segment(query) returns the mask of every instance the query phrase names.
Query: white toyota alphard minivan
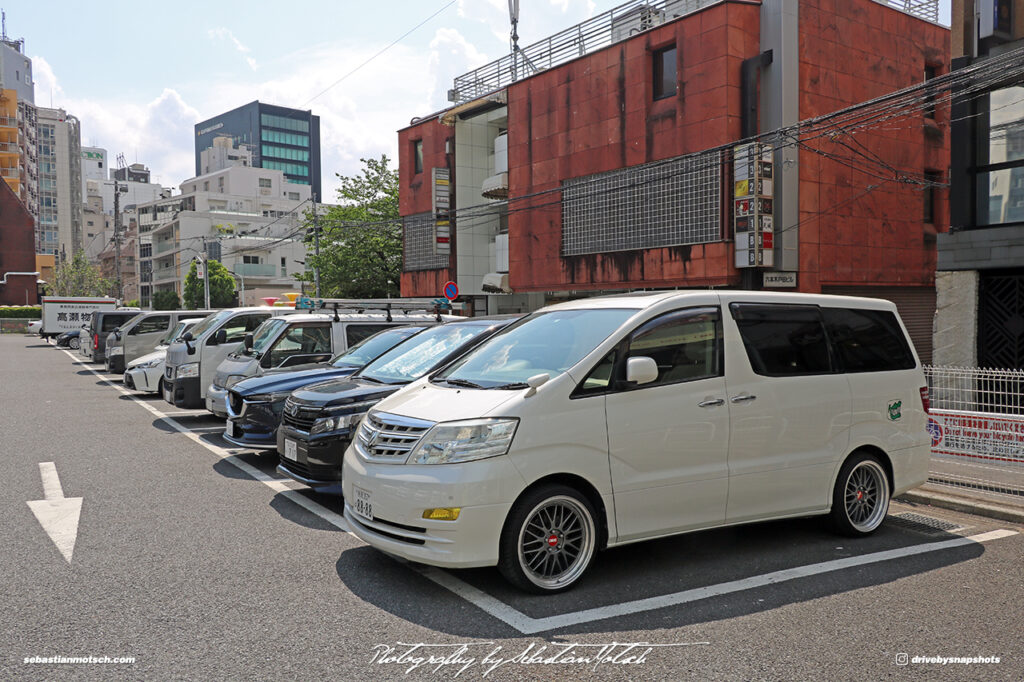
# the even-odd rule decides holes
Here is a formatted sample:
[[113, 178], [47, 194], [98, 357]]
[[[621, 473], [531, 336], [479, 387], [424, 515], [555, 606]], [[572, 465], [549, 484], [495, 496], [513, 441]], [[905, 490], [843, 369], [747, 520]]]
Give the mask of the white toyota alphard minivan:
[[544, 593], [567, 589], [581, 577], [601, 548], [679, 533], [741, 523], [822, 514], [843, 534], [867, 535], [882, 525], [891, 497], [926, 481], [930, 440], [926, 428], [927, 388], [922, 369], [893, 303], [876, 299], [742, 291], [679, 291], [585, 299], [547, 307], [522, 320], [452, 364], [382, 401], [367, 415], [344, 459], [345, 516], [356, 535], [374, 547], [410, 560], [445, 567], [498, 566], [507, 579], [523, 589]]

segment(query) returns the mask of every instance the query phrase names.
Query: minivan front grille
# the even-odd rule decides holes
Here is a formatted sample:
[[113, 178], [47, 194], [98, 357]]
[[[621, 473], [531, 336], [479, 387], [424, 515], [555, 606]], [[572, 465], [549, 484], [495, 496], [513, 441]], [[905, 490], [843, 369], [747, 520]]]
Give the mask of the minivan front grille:
[[425, 432], [433, 426], [433, 422], [415, 419], [379, 412], [370, 412], [362, 422], [357, 435], [357, 448], [364, 457], [370, 459], [380, 458], [386, 461], [403, 461]]
[[286, 402], [283, 417], [283, 422], [288, 425], [296, 429], [307, 432], [309, 431], [322, 411], [322, 407], [316, 406], [306, 405], [294, 402], [290, 397]]
[[244, 401], [241, 395], [234, 391], [230, 391], [228, 395], [228, 402], [232, 415], [237, 416], [241, 416], [243, 412]]

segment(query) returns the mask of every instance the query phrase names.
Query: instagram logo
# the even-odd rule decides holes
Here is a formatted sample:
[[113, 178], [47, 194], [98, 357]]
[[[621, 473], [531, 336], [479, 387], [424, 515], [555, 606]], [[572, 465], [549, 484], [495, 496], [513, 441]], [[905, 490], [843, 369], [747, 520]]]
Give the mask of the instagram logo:
[[897, 653], [895, 661], [896, 665], [905, 666], [909, 664], [908, 654], [904, 653]]

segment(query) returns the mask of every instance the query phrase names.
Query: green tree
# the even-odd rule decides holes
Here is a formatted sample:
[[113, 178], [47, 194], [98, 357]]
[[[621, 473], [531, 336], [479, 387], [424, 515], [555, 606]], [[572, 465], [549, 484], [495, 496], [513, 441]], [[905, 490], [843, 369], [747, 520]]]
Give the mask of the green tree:
[[[361, 159], [364, 166], [360, 173], [350, 177], [337, 174], [342, 186], [338, 191], [339, 205], [332, 207], [318, 219], [321, 230], [320, 257], [312, 255], [313, 223], [311, 212], [306, 215], [307, 241], [311, 254], [306, 258], [309, 268], [318, 265], [320, 270], [321, 296], [326, 297], [353, 298], [380, 298], [399, 295], [398, 284], [401, 276], [403, 236], [398, 204], [398, 171], [389, 167], [390, 162], [385, 154], [378, 159]], [[313, 282], [312, 271], [296, 275], [301, 281]]]
[[124, 305], [127, 307], [139, 307], [140, 305], [140, 301], [137, 297], [136, 299], [132, 299], [125, 302]]
[[154, 310], [178, 310], [181, 306], [179, 297], [175, 290], [162, 290], [153, 292], [152, 301], [152, 306]]
[[56, 296], [107, 296], [116, 295], [114, 283], [103, 277], [98, 267], [89, 263], [83, 250], [79, 250], [72, 258], [59, 264], [55, 270], [54, 281], [48, 288], [48, 294]]
[[[212, 308], [221, 308], [230, 306], [234, 302], [235, 280], [227, 270], [219, 261], [209, 260], [207, 264], [209, 269], [209, 275], [210, 303]], [[205, 307], [204, 283], [197, 275], [197, 266], [194, 260], [185, 279], [184, 292], [184, 301], [186, 309], [197, 309]]]

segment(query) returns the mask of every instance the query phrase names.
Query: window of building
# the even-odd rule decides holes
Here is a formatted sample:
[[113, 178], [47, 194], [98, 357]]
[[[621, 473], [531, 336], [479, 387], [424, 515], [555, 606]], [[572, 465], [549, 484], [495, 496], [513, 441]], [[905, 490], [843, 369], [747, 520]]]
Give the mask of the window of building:
[[289, 200], [298, 201], [299, 199], [299, 193], [297, 192], [288, 192], [287, 195]]
[[938, 185], [942, 185], [942, 175], [937, 171], [925, 171], [926, 184], [923, 191], [923, 219], [925, 223], [934, 223], [936, 219], [936, 206]]
[[261, 260], [260, 256], [243, 255], [243, 263], [248, 264], [260, 264]]
[[260, 188], [271, 188], [272, 184], [272, 180], [269, 178], [259, 178], [258, 182]]
[[677, 51], [675, 45], [654, 51], [653, 56], [653, 99], [661, 99], [676, 95], [676, 79], [677, 71], [676, 67]]
[[[924, 117], [934, 119], [936, 110], [935, 106], [936, 96], [930, 92], [925, 95], [925, 105], [923, 111]], [[934, 65], [926, 65], [924, 69], [924, 81], [926, 82], [935, 78], [938, 74], [938, 67]]]
[[203, 191], [209, 191], [209, 183], [208, 181], [204, 181], [203, 186]]
[[281, 276], [285, 276], [288, 274], [287, 271], [286, 257], [282, 257], [280, 258], [281, 270]]
[[413, 143], [413, 157], [414, 173], [418, 174], [423, 172], [423, 140], [415, 140]]

